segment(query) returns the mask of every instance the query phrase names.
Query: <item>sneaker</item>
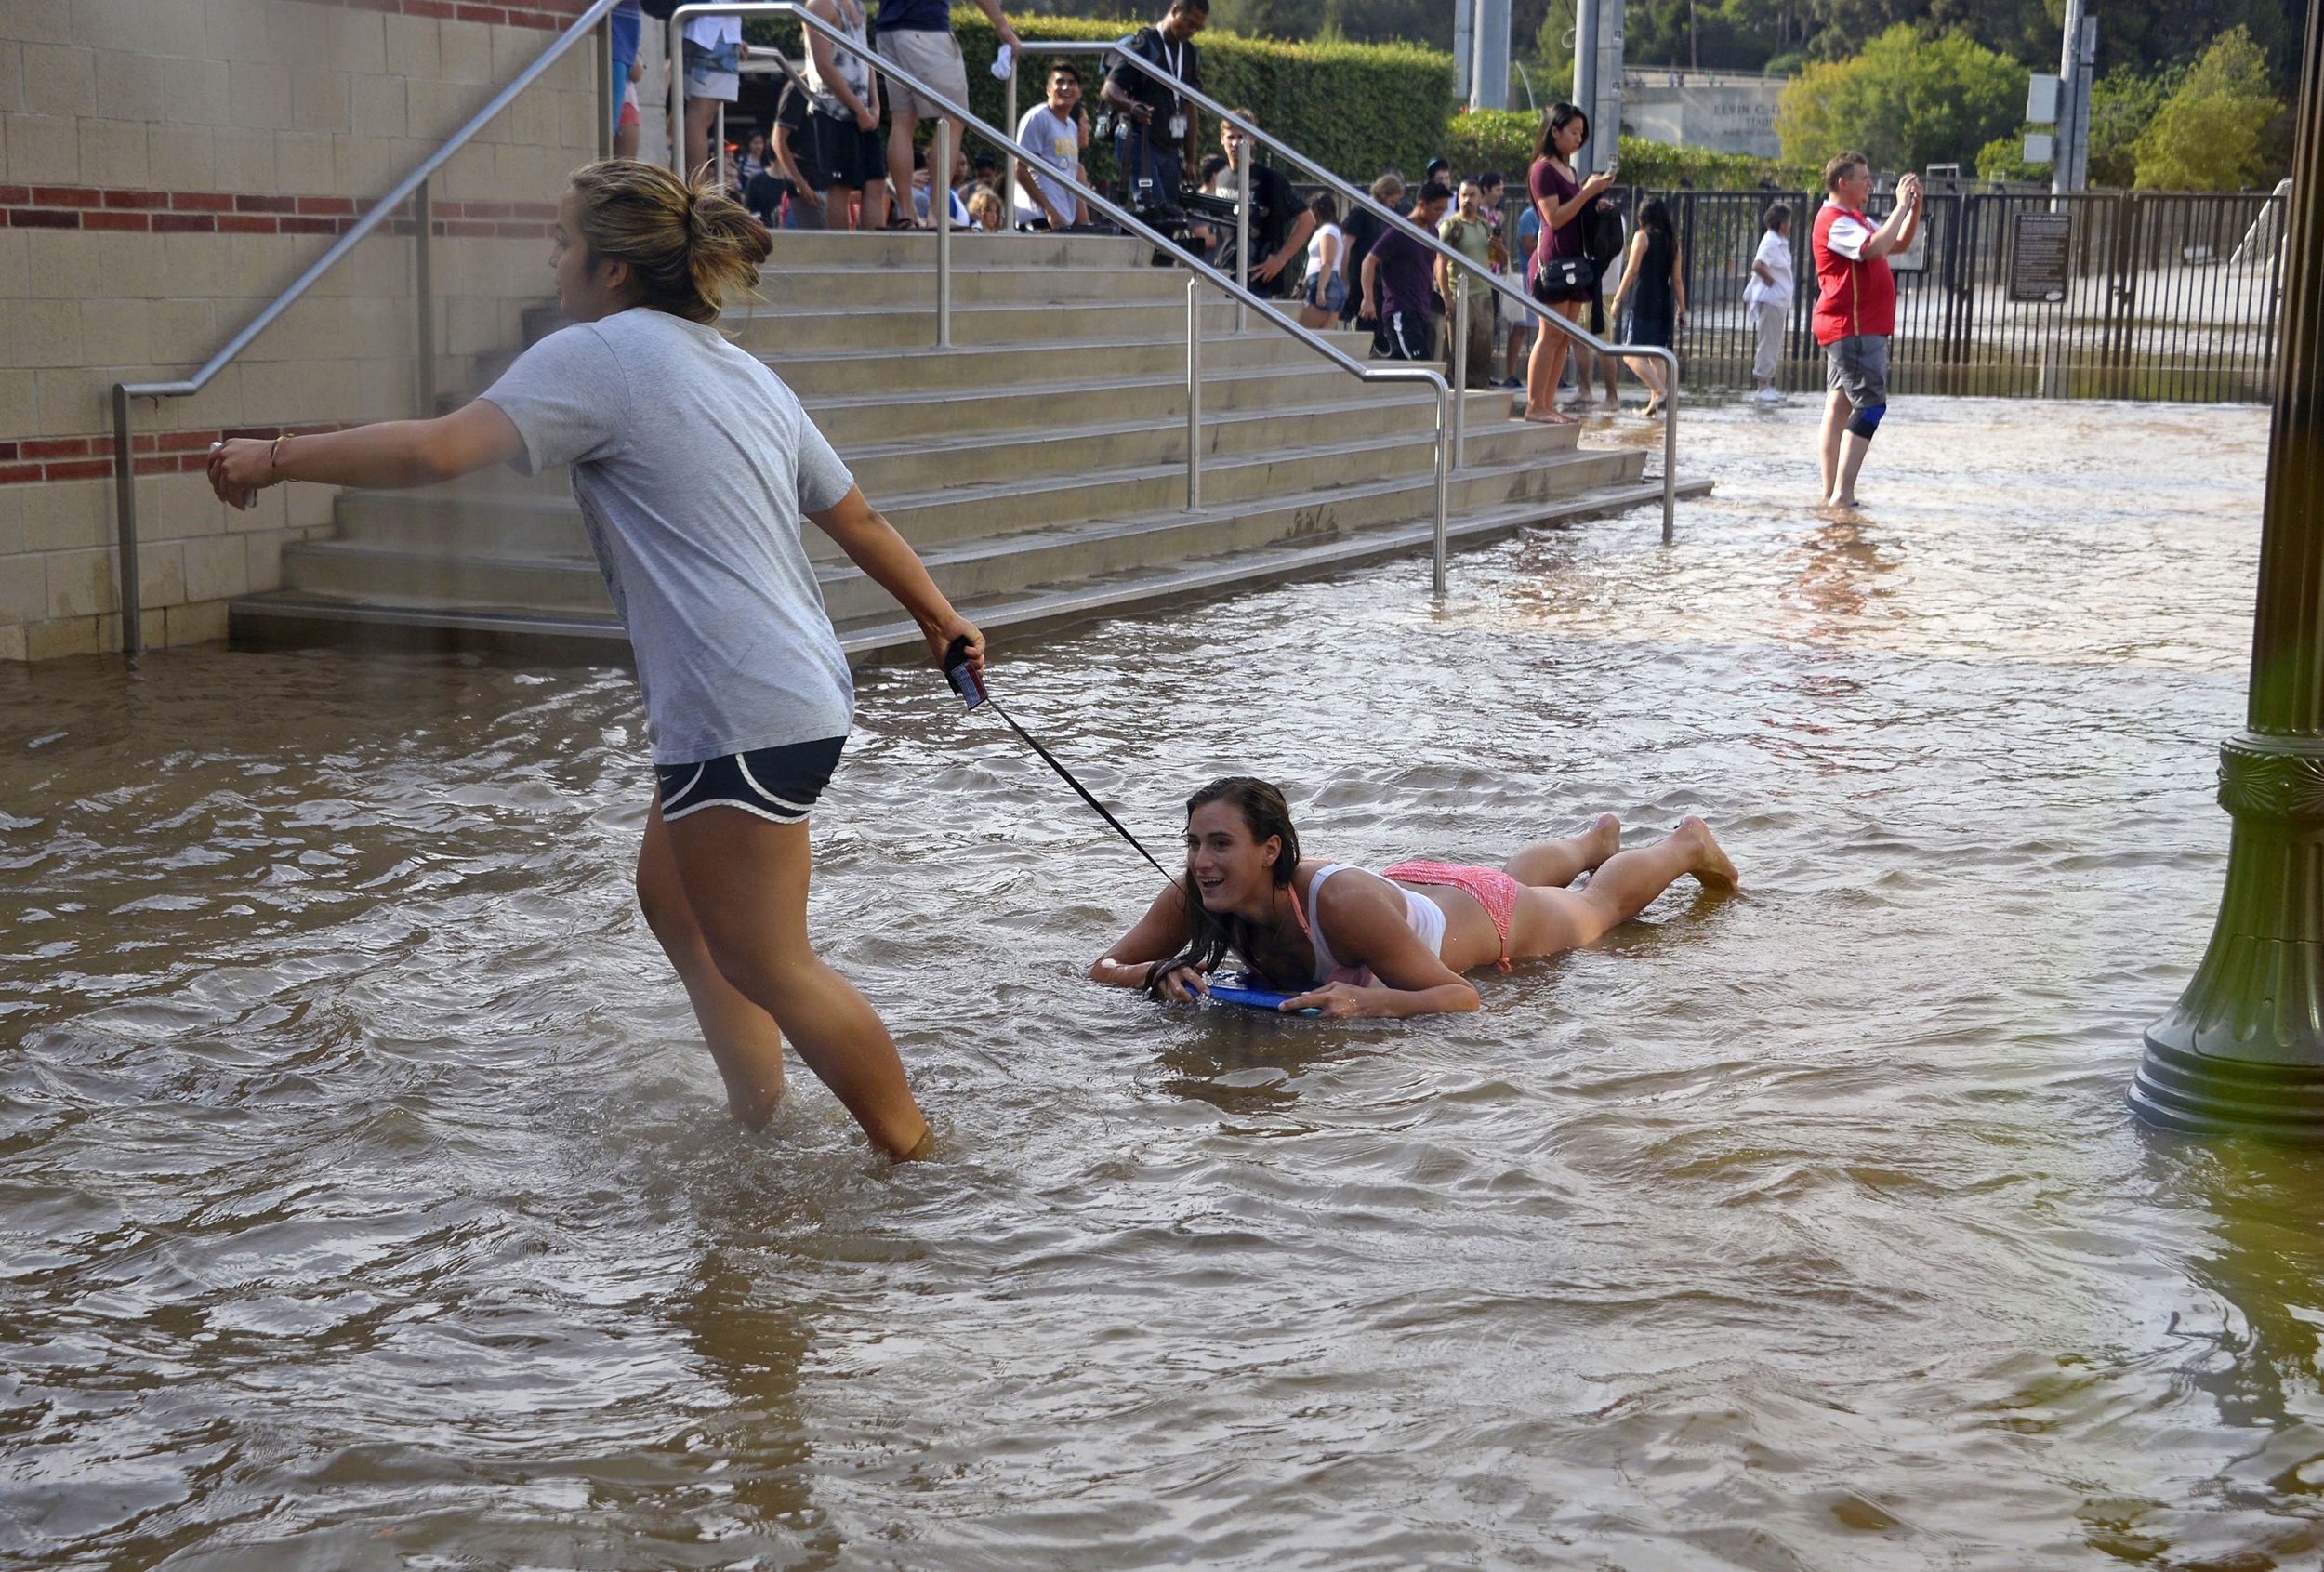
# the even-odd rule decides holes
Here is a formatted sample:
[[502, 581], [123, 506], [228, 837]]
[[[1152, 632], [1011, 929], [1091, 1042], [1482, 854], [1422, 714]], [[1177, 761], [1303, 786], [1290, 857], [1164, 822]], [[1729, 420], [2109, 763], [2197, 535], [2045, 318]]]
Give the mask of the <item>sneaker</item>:
[[1781, 403], [1785, 398], [1781, 391], [1771, 386], [1758, 390], [1754, 395], [1756, 402], [1764, 404]]

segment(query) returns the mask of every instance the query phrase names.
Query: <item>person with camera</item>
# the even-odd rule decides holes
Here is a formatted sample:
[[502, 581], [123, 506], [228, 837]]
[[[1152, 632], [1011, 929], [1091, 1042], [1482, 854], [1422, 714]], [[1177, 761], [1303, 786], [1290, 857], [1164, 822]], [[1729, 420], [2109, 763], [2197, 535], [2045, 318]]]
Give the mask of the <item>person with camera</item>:
[[[1116, 158], [1131, 207], [1141, 211], [1176, 212], [1184, 169], [1197, 160], [1197, 129], [1194, 105], [1154, 76], [1123, 59], [1113, 64], [1101, 87], [1101, 105], [1115, 120]], [[1207, 25], [1210, 0], [1174, 0], [1161, 23], [1142, 28], [1122, 44], [1122, 50], [1193, 87], [1201, 86], [1199, 51], [1192, 41]]]
[[[1589, 258], [1584, 213], [1615, 180], [1611, 166], [1582, 180], [1576, 176], [1569, 160], [1590, 139], [1589, 116], [1577, 105], [1560, 101], [1544, 115], [1529, 176], [1529, 193], [1540, 224], [1540, 237], [1531, 272], [1530, 291], [1534, 298], [1568, 321], [1578, 321], [1584, 307], [1597, 297], [1596, 271]], [[1565, 426], [1578, 422], [1556, 409], [1556, 396], [1568, 350], [1568, 335], [1555, 330], [1538, 333], [1529, 360], [1525, 420]]]
[[1829, 393], [1820, 438], [1822, 496], [1828, 507], [1855, 507], [1855, 483], [1886, 408], [1889, 340], [1895, 330], [1895, 285], [1887, 256], [1909, 248], [1918, 233], [1923, 193], [1919, 177], [1908, 173], [1898, 181], [1894, 210], [1877, 229], [1863, 210], [1873, 183], [1865, 153], [1849, 150], [1833, 157], [1824, 171], [1828, 197], [1811, 227], [1811, 249], [1818, 290], [1813, 319], [1815, 335], [1827, 352]]

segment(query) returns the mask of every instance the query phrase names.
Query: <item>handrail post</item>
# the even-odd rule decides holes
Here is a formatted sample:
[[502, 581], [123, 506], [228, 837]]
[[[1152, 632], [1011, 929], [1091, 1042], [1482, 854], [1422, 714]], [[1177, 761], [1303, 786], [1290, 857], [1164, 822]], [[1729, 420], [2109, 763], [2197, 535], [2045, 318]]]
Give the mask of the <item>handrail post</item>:
[[136, 505], [130, 403], [125, 385], [115, 383], [112, 390], [120, 589], [118, 600], [122, 627], [122, 652], [133, 658], [142, 652], [141, 606], [138, 553], [139, 533]]
[[433, 419], [437, 415], [437, 394], [431, 252], [432, 216], [429, 180], [423, 179], [416, 187], [412, 197], [416, 241], [415, 262], [418, 419]]
[[1452, 390], [1440, 382], [1438, 392], [1434, 490], [1433, 565], [1433, 593], [1441, 597], [1446, 593], [1447, 581], [1446, 566], [1450, 453], [1449, 448]]
[[[1018, 85], [1019, 51], [1011, 51], [1005, 85], [1005, 117], [1002, 127], [1013, 138], [1019, 135], [1018, 110]], [[1018, 201], [1017, 160], [1006, 157], [1002, 195], [1008, 209], [1007, 221], [1014, 225]]]
[[[1252, 147], [1252, 139], [1246, 135], [1240, 138], [1237, 148], [1236, 283], [1246, 294], [1249, 289], [1248, 227]], [[1236, 302], [1235, 331], [1239, 335], [1248, 330], [1247, 305], [1239, 297]]]
[[1662, 496], [1662, 544], [1669, 545], [1674, 541], [1674, 525], [1676, 452], [1676, 413], [1679, 390], [1679, 366], [1674, 351], [1671, 356], [1668, 393], [1664, 404], [1664, 469]]
[[613, 83], [612, 20], [610, 12], [596, 30], [595, 49], [599, 107], [597, 145], [599, 160], [611, 158], [614, 128], [624, 93], [624, 85]]
[[950, 181], [954, 160], [950, 119], [940, 113], [937, 118], [930, 169], [929, 196], [930, 214], [936, 230], [936, 283], [937, 348], [952, 348], [952, 288], [951, 267]]
[[665, 46], [667, 86], [666, 114], [668, 137], [670, 166], [681, 182], [687, 181], [690, 174], [685, 163], [684, 126], [686, 104], [683, 55], [684, 35], [682, 23], [674, 11], [667, 21]]
[[1468, 341], [1471, 306], [1468, 278], [1464, 274], [1454, 278], [1455, 297], [1452, 353], [1450, 357], [1453, 389], [1451, 406], [1451, 461], [1456, 467], [1465, 464], [1465, 396], [1468, 369]]
[[1190, 276], [1187, 288], [1187, 343], [1186, 351], [1188, 448], [1186, 487], [1188, 511], [1201, 510], [1201, 305], [1199, 275]]

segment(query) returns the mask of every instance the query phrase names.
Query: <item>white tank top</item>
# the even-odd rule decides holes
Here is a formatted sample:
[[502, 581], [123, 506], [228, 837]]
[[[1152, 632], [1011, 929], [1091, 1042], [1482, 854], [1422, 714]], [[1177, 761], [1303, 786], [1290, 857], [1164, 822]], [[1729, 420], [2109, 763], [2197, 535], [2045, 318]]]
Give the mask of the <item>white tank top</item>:
[[1334, 244], [1331, 258], [1332, 268], [1336, 272], [1346, 255], [1345, 232], [1335, 223], [1327, 223], [1319, 226], [1313, 235], [1308, 245], [1306, 273], [1312, 276], [1323, 271], [1325, 264], [1325, 249], [1327, 236]]
[[[860, 102], [868, 102], [869, 91], [865, 18], [862, 7], [853, 0], [832, 0], [839, 15], [839, 29], [856, 47], [851, 48], [830, 44], [836, 74], [844, 81]], [[805, 76], [810, 89], [819, 99], [827, 100], [826, 109], [836, 109], [838, 102], [835, 91], [815, 62], [814, 50], [809, 47]]]
[[1324, 937], [1318, 903], [1321, 886], [1330, 876], [1342, 871], [1358, 871], [1380, 880], [1405, 899], [1406, 925], [1433, 953], [1439, 954], [1447, 923], [1444, 910], [1428, 898], [1353, 865], [1329, 864], [1317, 871], [1311, 879], [1307, 897], [1308, 932], [1315, 958], [1315, 981], [1318, 985], [1327, 982], [1346, 982], [1358, 986], [1371, 986], [1377, 980], [1369, 968], [1342, 966], [1333, 956]]

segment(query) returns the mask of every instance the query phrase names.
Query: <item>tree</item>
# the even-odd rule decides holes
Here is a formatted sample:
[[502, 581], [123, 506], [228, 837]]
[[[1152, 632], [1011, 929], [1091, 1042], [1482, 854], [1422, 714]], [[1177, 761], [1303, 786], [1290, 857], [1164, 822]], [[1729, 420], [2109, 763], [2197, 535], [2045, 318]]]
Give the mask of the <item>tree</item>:
[[2262, 135], [2285, 107], [2270, 91], [2266, 60], [2246, 29], [2238, 27], [2220, 35], [2192, 68], [2135, 144], [2136, 183], [2143, 188], [2214, 191], [2235, 190], [2260, 178], [2266, 168]]
[[2135, 182], [2136, 145], [2186, 76], [2185, 64], [2144, 74], [2126, 65], [2117, 67], [2093, 84], [2088, 182], [2093, 187], [2128, 188]]
[[1820, 167], [1831, 155], [1852, 147], [1866, 153], [1877, 169], [1915, 172], [1934, 162], [1974, 164], [1987, 144], [2021, 125], [2028, 73], [2026, 68], [1957, 33], [1928, 41], [1901, 22], [1883, 33], [1853, 59], [1811, 65], [1786, 86], [1775, 123], [1787, 165], [1806, 168]]

